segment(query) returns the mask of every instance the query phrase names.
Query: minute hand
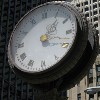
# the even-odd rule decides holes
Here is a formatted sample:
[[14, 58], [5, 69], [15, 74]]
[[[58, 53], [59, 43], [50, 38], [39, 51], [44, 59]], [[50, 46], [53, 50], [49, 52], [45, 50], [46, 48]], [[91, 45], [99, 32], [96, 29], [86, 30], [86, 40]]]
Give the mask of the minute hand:
[[55, 38], [62, 39], [70, 39], [68, 38], [64, 38], [56, 36], [57, 37], [48, 37], [48, 40], [55, 39]]

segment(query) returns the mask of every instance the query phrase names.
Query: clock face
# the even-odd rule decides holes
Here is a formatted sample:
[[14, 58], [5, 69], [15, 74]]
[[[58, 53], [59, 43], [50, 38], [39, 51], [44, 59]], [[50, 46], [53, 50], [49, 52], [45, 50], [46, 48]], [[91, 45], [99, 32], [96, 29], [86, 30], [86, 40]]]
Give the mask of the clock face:
[[11, 36], [8, 48], [9, 48], [9, 53], [8, 51], [9, 57], [10, 59], [14, 66], [15, 66], [19, 69], [25, 72], [35, 73], [44, 71], [45, 70], [49, 69], [58, 63], [68, 52], [72, 46], [74, 42], [76, 35], [77, 27], [76, 23], [76, 19], [74, 15], [65, 7], [61, 5], [49, 4], [48, 5], [44, 5], [36, 8], [27, 13], [19, 22], [16, 26]]

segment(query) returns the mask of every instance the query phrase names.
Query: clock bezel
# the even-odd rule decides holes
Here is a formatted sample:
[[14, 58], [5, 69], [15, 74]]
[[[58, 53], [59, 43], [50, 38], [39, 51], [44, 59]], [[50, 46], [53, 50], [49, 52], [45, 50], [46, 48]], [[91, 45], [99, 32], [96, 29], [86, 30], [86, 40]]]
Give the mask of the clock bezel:
[[[10, 59], [10, 63], [12, 63], [12, 65], [16, 66], [18, 69], [27, 73], [31, 73], [34, 74], [39, 73], [43, 73], [48, 71], [52, 68], [54, 67], [54, 68], [59, 65], [59, 63], [63, 61], [63, 59], [67, 54], [68, 56], [68, 54], [73, 46], [74, 41], [75, 43], [76, 37], [77, 29], [76, 16], [75, 18], [74, 13], [73, 15], [71, 11], [71, 14], [74, 16], [75, 20], [75, 27], [76, 31], [75, 29], [76, 34], [75, 32], [75, 38], [74, 38], [70, 48], [69, 48], [67, 52], [61, 60], [58, 61], [60, 62], [58, 62], [52, 66], [51, 66], [48, 68], [41, 71], [33, 72], [35, 71], [28, 71], [21, 68], [15, 63], [14, 62], [12, 59], [13, 58], [11, 53], [11, 49], [9, 48], [11, 48], [11, 44], [13, 36], [15, 33], [14, 32], [18, 27], [20, 24], [21, 21], [22, 23], [22, 19], [23, 20], [28, 17], [26, 16], [28, 15], [32, 12], [35, 12], [33, 11], [41, 7], [49, 5], [59, 5], [58, 3], [52, 3], [54, 4], [50, 3], [46, 3], [48, 4], [43, 4], [39, 6], [34, 8], [25, 14], [18, 22], [14, 28], [13, 32], [12, 32], [9, 42], [10, 40], [8, 47], [8, 58]], [[63, 6], [65, 9], [65, 6], [61, 5], [60, 3], [60, 6]], [[66, 9], [70, 12], [68, 8], [66, 7]]]
[[[65, 57], [61, 60], [57, 66], [49, 68], [49, 70], [45, 70], [41, 72], [37, 73], [30, 73], [24, 72], [20, 70], [16, 67], [14, 66], [13, 61], [12, 62], [10, 58], [9, 62], [14, 72], [21, 77], [31, 83], [36, 84], [44, 83], [49, 82], [53, 80], [55, 80], [59, 78], [69, 72], [75, 65], [76, 63], [77, 65], [77, 61], [81, 58], [83, 52], [84, 52], [86, 45], [88, 37], [88, 32], [87, 27], [88, 29], [87, 23], [87, 21], [82, 13], [81, 15], [78, 14], [82, 12], [80, 12], [76, 9], [72, 8], [72, 5], [68, 4], [70, 3], [63, 4], [65, 3], [53, 2], [48, 2], [50, 3], [46, 3], [41, 5], [37, 7], [36, 8], [40, 7], [44, 5], [53, 4], [58, 4], [63, 6], [66, 7], [72, 12], [73, 12], [76, 17], [77, 20], [79, 24], [80, 30], [77, 34], [75, 41], [73, 44], [73, 45]], [[9, 45], [8, 48], [8, 54], [10, 53], [9, 50]], [[82, 31], [82, 32], [79, 36], [79, 32]], [[78, 49], [79, 49], [79, 53], [77, 53]], [[80, 42], [79, 45], [77, 43]], [[78, 37], [81, 36], [81, 38]], [[81, 47], [79, 48], [78, 46], [79, 46]], [[73, 57], [71, 56], [72, 54], [73, 56]], [[23, 19], [22, 17], [21, 20]], [[84, 32], [84, 36], [83, 34]], [[81, 44], [82, 42], [82, 46]], [[68, 67], [69, 65], [69, 69]], [[17, 24], [18, 26], [18, 23]], [[74, 54], [76, 55], [73, 55]], [[8, 57], [9, 59], [9, 56]], [[67, 60], [69, 61], [66, 61]]]

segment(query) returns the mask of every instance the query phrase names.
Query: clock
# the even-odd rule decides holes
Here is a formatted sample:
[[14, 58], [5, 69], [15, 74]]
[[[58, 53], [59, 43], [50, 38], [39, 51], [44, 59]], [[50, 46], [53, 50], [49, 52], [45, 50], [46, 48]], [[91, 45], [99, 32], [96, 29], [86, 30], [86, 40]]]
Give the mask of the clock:
[[36, 7], [31, 10], [22, 17], [16, 25], [10, 37], [9, 43], [8, 46], [8, 57], [9, 63], [13, 71], [18, 75], [29, 82], [35, 84], [40, 84], [50, 82], [55, 80], [70, 72], [75, 66], [81, 57], [85, 50], [88, 38], [88, 26], [87, 21], [82, 13], [81, 12], [81, 15], [79, 11], [75, 11], [75, 8], [74, 8], [68, 4], [66, 4], [59, 2], [49, 2]]

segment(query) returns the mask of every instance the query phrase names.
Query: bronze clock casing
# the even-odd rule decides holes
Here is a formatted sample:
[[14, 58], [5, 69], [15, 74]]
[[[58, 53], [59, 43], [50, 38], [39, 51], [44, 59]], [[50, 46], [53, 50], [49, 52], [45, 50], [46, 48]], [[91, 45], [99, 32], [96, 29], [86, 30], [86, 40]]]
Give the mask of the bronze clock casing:
[[[88, 59], [86, 57], [87, 51], [88, 53], [91, 47], [89, 40], [88, 34], [94, 34], [89, 31], [90, 30], [92, 30], [92, 27], [91, 29], [89, 24], [88, 26], [88, 22], [85, 17], [77, 8], [72, 5], [68, 3], [64, 3], [52, 2], [51, 3], [47, 3], [40, 6], [40, 7], [46, 5], [50, 4], [61, 5], [68, 8], [75, 16], [77, 20], [77, 34], [76, 38], [72, 47], [66, 56], [55, 66], [54, 66], [48, 70], [38, 73], [33, 74], [31, 73], [27, 73], [20, 70], [17, 67], [13, 66], [11, 61], [9, 60], [10, 65], [14, 72], [25, 80], [32, 84], [37, 84], [39, 87], [39, 84], [43, 84], [42, 85], [47, 83], [49, 86], [52, 82], [57, 81], [61, 78], [62, 80], [63, 78], [64, 83], [61, 84], [61, 88], [62, 90], [64, 86], [65, 88], [65, 84], [70, 87], [71, 86], [75, 83], [80, 79], [81, 74], [86, 72], [86, 69], [88, 69], [88, 66], [92, 66], [93, 62], [95, 59], [97, 55], [98, 45], [98, 35], [97, 37], [96, 32], [93, 36], [94, 40], [94, 44], [92, 50], [90, 55], [89, 53], [89, 57]], [[86, 61], [84, 65], [84, 58], [85, 59], [87, 59]], [[90, 56], [94, 55], [93, 58]], [[81, 66], [82, 63], [84, 66]], [[77, 69], [82, 68], [79, 70]], [[91, 64], [89, 63], [90, 61], [91, 63]], [[9, 58], [9, 54], [8, 57]], [[79, 74], [80, 76], [78, 76]], [[30, 12], [31, 14], [31, 11]], [[27, 14], [26, 15], [27, 17]], [[75, 74], [77, 75], [74, 75]], [[40, 86], [41, 88], [41, 85]]]

